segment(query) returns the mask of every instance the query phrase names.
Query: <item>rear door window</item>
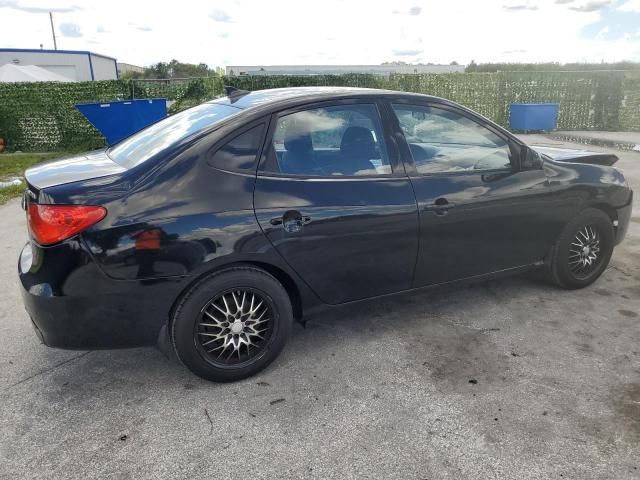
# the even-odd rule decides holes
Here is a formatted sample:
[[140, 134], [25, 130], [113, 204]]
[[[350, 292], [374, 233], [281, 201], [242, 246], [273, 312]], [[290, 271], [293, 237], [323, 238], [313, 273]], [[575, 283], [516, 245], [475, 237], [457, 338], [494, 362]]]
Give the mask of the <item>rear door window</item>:
[[384, 140], [377, 108], [374, 104], [351, 104], [330, 106], [301, 111], [278, 117], [270, 146], [265, 153], [264, 170], [292, 175], [313, 176], [351, 176], [384, 175], [392, 173]]

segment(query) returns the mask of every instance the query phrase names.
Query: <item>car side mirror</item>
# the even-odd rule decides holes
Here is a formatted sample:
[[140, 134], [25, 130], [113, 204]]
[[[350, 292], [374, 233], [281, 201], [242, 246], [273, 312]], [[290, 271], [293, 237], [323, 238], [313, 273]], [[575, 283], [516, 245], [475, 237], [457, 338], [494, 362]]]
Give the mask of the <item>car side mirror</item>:
[[536, 151], [530, 147], [526, 146], [522, 152], [521, 161], [521, 170], [525, 171], [528, 170], [537, 170], [542, 168], [543, 163], [543, 159], [541, 155]]

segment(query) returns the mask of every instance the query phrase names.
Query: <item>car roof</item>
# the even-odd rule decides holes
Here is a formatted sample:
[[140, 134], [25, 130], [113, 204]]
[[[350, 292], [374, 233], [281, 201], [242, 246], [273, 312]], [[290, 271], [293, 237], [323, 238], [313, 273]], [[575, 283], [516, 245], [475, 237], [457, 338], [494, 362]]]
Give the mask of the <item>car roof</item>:
[[217, 98], [208, 102], [228, 105], [242, 109], [264, 106], [270, 106], [274, 108], [298, 102], [319, 101], [355, 97], [388, 96], [413, 98], [418, 97], [424, 100], [430, 99], [442, 102], [443, 99], [420, 94], [388, 90], [368, 88], [346, 87], [317, 86], [313, 87], [291, 87], [260, 90]]

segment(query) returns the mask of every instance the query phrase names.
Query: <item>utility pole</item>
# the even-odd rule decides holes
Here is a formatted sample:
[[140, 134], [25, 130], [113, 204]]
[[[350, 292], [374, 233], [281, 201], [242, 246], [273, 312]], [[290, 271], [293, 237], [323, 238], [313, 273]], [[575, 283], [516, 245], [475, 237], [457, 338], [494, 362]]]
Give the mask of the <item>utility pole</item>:
[[53, 18], [52, 12], [49, 12], [51, 28], [54, 46], [54, 50], [57, 50], [57, 45], [55, 31], [54, 27]]

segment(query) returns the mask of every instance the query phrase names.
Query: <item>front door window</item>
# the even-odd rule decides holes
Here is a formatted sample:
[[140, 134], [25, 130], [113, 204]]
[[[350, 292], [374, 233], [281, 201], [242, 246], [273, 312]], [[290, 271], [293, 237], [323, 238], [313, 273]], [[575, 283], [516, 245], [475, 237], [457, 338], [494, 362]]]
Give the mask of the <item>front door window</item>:
[[436, 174], [440, 173], [486, 171], [511, 169], [511, 152], [507, 142], [487, 128], [458, 113], [437, 107], [411, 106], [395, 104], [393, 107], [412, 154], [418, 174]]

